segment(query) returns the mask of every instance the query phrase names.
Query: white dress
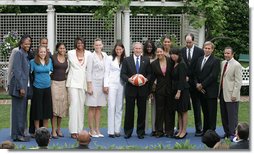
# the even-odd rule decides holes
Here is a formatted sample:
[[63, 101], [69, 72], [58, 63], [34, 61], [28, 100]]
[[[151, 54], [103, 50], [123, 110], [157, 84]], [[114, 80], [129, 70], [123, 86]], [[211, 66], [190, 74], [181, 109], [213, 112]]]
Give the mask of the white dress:
[[90, 59], [88, 60], [87, 73], [87, 80], [88, 82], [92, 82], [93, 94], [93, 95], [86, 94], [86, 105], [89, 106], [95, 107], [100, 106], [106, 106], [107, 102], [106, 95], [103, 93], [104, 81], [105, 67], [107, 58], [107, 54], [104, 52], [102, 52], [103, 58], [101, 61], [98, 56], [95, 52], [93, 52]]

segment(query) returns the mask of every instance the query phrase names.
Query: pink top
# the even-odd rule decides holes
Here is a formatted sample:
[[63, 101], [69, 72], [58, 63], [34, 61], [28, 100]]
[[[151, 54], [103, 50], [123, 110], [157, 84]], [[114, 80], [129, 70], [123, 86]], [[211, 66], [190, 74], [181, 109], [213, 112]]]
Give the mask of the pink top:
[[166, 66], [162, 67], [164, 66], [161, 66], [161, 70], [164, 76], [165, 76], [166, 72]]

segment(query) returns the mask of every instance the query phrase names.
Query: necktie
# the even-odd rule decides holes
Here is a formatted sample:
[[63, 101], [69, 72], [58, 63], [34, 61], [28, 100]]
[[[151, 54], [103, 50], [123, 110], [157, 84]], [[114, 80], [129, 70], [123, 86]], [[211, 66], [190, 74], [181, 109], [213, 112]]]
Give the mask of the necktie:
[[221, 90], [223, 87], [223, 81], [224, 75], [226, 71], [228, 63], [227, 61], [226, 64], [225, 63], [222, 75], [221, 84]]
[[201, 70], [202, 70], [206, 62], [206, 58], [204, 58], [201, 65]]
[[139, 57], [137, 57], [136, 60], [136, 70], [138, 74], [139, 72]]
[[187, 48], [188, 54], [188, 61], [189, 65], [191, 61], [191, 55], [190, 50], [191, 49]]

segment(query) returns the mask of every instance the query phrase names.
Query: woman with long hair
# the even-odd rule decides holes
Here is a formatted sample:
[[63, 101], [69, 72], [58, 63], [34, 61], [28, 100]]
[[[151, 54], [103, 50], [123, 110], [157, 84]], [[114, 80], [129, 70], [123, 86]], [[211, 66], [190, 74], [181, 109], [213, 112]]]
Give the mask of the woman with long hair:
[[[66, 71], [68, 67], [68, 64], [66, 54], [66, 47], [64, 43], [57, 43], [56, 48], [57, 53], [52, 56], [53, 67], [53, 71], [51, 75], [52, 84], [51, 85], [52, 96], [53, 112], [53, 118], [51, 119], [52, 125], [52, 138], [56, 138], [65, 136], [62, 134], [61, 130], [61, 119], [67, 115], [68, 105], [67, 98], [66, 79], [67, 76]], [[55, 126], [57, 123], [57, 127]]]
[[112, 56], [108, 56], [107, 63], [106, 61], [105, 71], [104, 86], [109, 88], [108, 89], [108, 133], [110, 138], [118, 137], [120, 136], [121, 124], [122, 119], [123, 101], [123, 97], [124, 87], [123, 83], [120, 78], [120, 72], [122, 64], [122, 62], [125, 57], [125, 50], [124, 46], [121, 42], [117, 42], [114, 47], [112, 51]]

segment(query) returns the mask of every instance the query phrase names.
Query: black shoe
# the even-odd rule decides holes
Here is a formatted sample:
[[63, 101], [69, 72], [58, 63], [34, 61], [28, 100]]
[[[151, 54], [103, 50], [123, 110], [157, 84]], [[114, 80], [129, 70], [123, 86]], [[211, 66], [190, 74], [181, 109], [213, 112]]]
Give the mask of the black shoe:
[[115, 135], [109, 134], [110, 139], [111, 138], [115, 138]]
[[156, 131], [152, 131], [150, 135], [151, 136], [156, 136]]
[[23, 137], [19, 137], [13, 140], [15, 142], [29, 142], [30, 141], [30, 137], [25, 136], [27, 137], [25, 137], [21, 136]]
[[159, 138], [164, 136], [164, 133], [160, 132], [157, 132], [155, 136], [157, 137], [155, 138]]
[[120, 133], [115, 133], [115, 137], [120, 137], [121, 136]]
[[196, 131], [195, 136], [198, 137], [203, 136], [203, 132], [201, 131]]
[[142, 135], [138, 135], [139, 140], [140, 139], [144, 139], [144, 136]]
[[128, 139], [132, 136], [130, 135], [125, 135], [124, 138], [126, 139]]
[[184, 139], [187, 135], [189, 133], [186, 132], [184, 136], [181, 137], [179, 136], [174, 137], [177, 139]]

